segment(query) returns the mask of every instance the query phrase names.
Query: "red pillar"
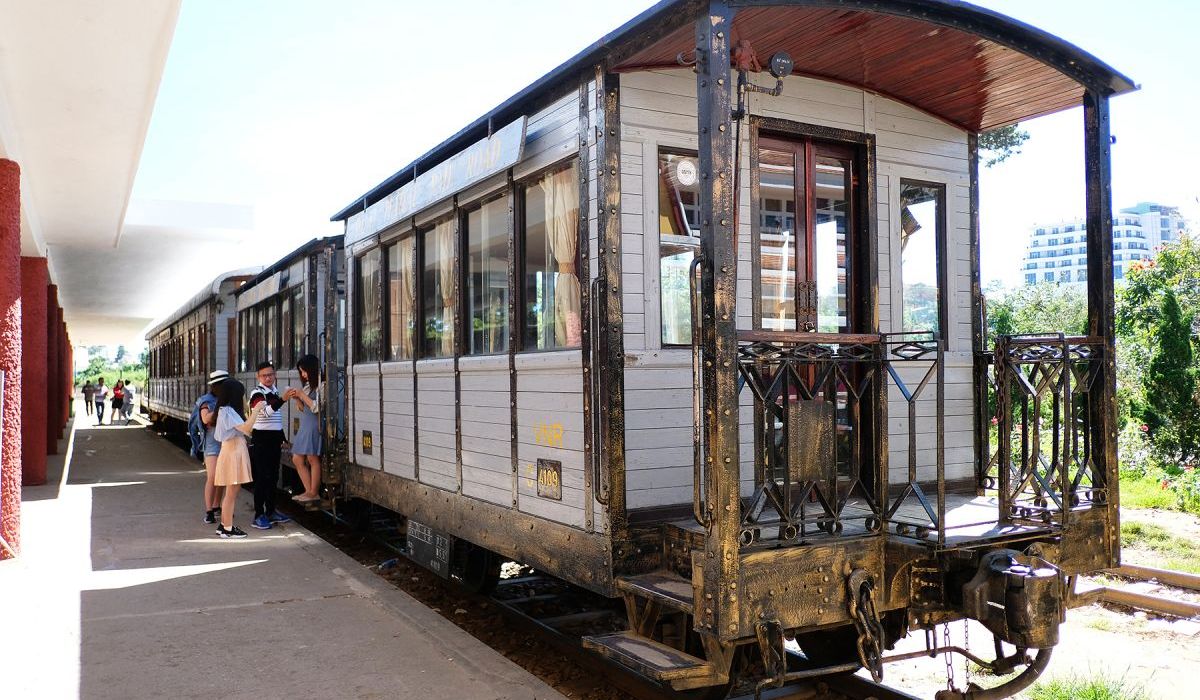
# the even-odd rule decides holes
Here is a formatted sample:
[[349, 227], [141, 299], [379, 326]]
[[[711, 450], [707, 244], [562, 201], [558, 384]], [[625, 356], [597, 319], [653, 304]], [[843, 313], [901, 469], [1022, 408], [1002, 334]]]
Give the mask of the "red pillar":
[[0, 372], [4, 372], [2, 427], [0, 434], [0, 549], [0, 559], [16, 555], [20, 548], [21, 462], [21, 417], [19, 388], [21, 383], [20, 199], [20, 168], [15, 162], [0, 158]]
[[58, 434], [59, 439], [63, 438], [65, 428], [70, 418], [70, 414], [74, 394], [73, 351], [63, 318], [63, 309], [59, 307], [57, 313], [59, 330], [60, 388], [61, 401]]
[[47, 320], [46, 327], [46, 359], [47, 365], [45, 394], [47, 398], [47, 409], [45, 449], [48, 455], [56, 455], [58, 439], [60, 435], [61, 395], [60, 388], [61, 378], [58, 354], [59, 350], [59, 338], [58, 299], [57, 286], [48, 283], [46, 297]]
[[47, 310], [46, 306], [48, 278], [47, 260], [40, 257], [20, 257], [22, 297], [21, 302], [22, 373], [20, 399], [22, 414], [22, 480], [24, 485], [40, 485], [46, 483], [47, 397], [44, 389], [47, 382]]

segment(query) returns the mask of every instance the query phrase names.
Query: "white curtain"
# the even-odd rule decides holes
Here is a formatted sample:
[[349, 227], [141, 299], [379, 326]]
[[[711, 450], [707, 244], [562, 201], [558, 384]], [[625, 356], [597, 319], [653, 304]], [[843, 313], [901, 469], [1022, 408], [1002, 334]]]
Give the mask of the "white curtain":
[[455, 290], [454, 269], [455, 249], [453, 220], [447, 220], [436, 225], [434, 233], [439, 258], [438, 263], [438, 271], [443, 307], [443, 326], [441, 338], [441, 355], [451, 357], [454, 353], [454, 302]]
[[400, 242], [398, 246], [399, 259], [400, 295], [399, 342], [401, 358], [408, 359], [413, 358], [413, 334], [412, 321], [414, 315], [415, 292], [413, 266], [415, 235]]
[[545, 195], [547, 236], [557, 267], [554, 298], [555, 345], [568, 347], [581, 345], [580, 284], [576, 269], [578, 246], [578, 186], [574, 167], [547, 174], [540, 184]]

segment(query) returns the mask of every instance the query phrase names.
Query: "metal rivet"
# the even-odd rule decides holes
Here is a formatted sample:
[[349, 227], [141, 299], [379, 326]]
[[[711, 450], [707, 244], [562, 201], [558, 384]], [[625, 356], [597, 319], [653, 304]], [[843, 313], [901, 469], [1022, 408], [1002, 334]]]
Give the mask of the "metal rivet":
[[719, 132], [724, 132], [726, 131], [726, 127], [724, 124], [720, 124], [718, 127]]

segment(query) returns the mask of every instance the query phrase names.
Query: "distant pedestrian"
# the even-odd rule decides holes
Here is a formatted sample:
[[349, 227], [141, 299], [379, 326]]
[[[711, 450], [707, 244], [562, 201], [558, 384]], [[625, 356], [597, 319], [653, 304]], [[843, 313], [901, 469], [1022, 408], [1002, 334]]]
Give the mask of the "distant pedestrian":
[[258, 365], [256, 373], [258, 384], [250, 395], [250, 407], [255, 408], [262, 407], [254, 424], [250, 452], [254, 485], [254, 497], [255, 517], [250, 524], [257, 529], [270, 529], [274, 524], [290, 522], [290, 518], [276, 511], [275, 500], [281, 456], [281, 448], [284, 438], [281, 409], [285, 403], [275, 387], [276, 373], [272, 362], [263, 362]]
[[215, 524], [219, 519], [222, 509], [221, 505], [225, 488], [215, 484], [216, 466], [221, 444], [215, 437], [215, 430], [218, 414], [217, 409], [219, 386], [230, 377], [226, 370], [217, 370], [210, 373], [208, 381], [209, 391], [197, 399], [196, 405], [200, 421], [204, 431], [203, 442], [203, 458], [205, 466], [206, 478], [204, 489], [204, 499], [205, 509], [204, 524]]
[[93, 403], [93, 398], [96, 390], [95, 386], [89, 378], [82, 388], [82, 392], [85, 404], [85, 409], [86, 415], [92, 415], [94, 410]]
[[225, 488], [220, 515], [220, 523], [215, 533], [221, 538], [245, 538], [247, 533], [234, 525], [234, 511], [239, 490], [236, 486], [252, 481], [250, 458], [245, 438], [252, 433], [254, 424], [268, 405], [262, 401], [251, 410], [249, 417], [244, 417], [245, 393], [244, 385], [230, 378], [215, 387], [218, 399], [217, 420], [213, 436], [222, 444], [216, 462], [214, 484]]
[[299, 413], [299, 428], [293, 439], [291, 451], [293, 464], [305, 489], [303, 493], [292, 498], [299, 503], [311, 503], [320, 500], [321, 470], [321, 437], [318, 417], [319, 409], [319, 392], [320, 370], [318, 357], [306, 353], [297, 363], [298, 374], [302, 384], [301, 388], [288, 388], [283, 394], [284, 400], [293, 400]]
[[131, 382], [126, 382], [124, 386], [124, 394], [122, 410], [122, 414], [125, 420], [126, 425], [130, 424], [135, 402], [135, 388]]
[[110, 423], [115, 424], [120, 415], [124, 405], [124, 384], [122, 380], [118, 380], [113, 387], [112, 391]]
[[98, 377], [93, 396], [97, 419], [97, 425], [103, 425], [106, 406], [106, 401], [109, 391], [108, 387], [105, 385], [103, 377]]

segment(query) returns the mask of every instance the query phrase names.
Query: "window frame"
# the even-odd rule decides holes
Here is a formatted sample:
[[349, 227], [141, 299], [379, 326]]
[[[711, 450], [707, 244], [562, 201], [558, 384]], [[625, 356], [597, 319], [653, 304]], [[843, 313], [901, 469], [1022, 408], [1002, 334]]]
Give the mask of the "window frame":
[[[364, 300], [365, 291], [362, 282], [362, 269], [363, 259], [369, 255], [376, 254], [381, 257], [378, 263], [381, 279], [383, 274], [383, 248], [379, 244], [359, 253], [353, 257], [353, 278], [354, 312], [352, 321], [354, 342], [351, 360], [351, 365], [374, 363], [380, 362], [383, 356], [382, 347], [375, 348], [374, 355], [369, 357], [365, 357], [363, 341]], [[383, 334], [383, 308], [384, 298], [377, 299], [380, 316], [379, 321], [379, 337], [376, 344], [382, 346]], [[380, 290], [376, 288], [375, 293], [379, 294]]]
[[[468, 298], [470, 271], [469, 266], [470, 234], [469, 217], [471, 213], [479, 211], [482, 219], [484, 207], [497, 202], [505, 202], [512, 193], [513, 188], [507, 187], [475, 199], [466, 206], [458, 208], [457, 221], [459, 228], [457, 240], [459, 267], [457, 279], [458, 291], [456, 298], [459, 312], [456, 317], [459, 357], [489, 357], [508, 354], [512, 346], [513, 324], [511, 313], [516, 275], [512, 274], [515, 269], [513, 259], [506, 260], [505, 273], [508, 298], [505, 308], [506, 339], [501, 349], [491, 352], [471, 352], [470, 347], [474, 329], [467, 329], [470, 319]], [[515, 234], [515, 211], [511, 214], [506, 212], [506, 225], [505, 238], [506, 256], [516, 256], [517, 247], [511, 244]], [[582, 249], [576, 256], [581, 257]]]
[[[414, 300], [415, 314], [413, 355], [415, 360], [437, 360], [460, 357], [459, 332], [461, 323], [458, 307], [461, 290], [458, 279], [461, 273], [461, 265], [456, 264], [462, 250], [458, 248], [461, 231], [459, 224], [459, 207], [454, 207], [450, 212], [436, 217], [413, 228], [413, 234], [416, 238], [414, 254], [416, 277], [414, 281], [415, 296]], [[425, 236], [447, 221], [451, 222], [455, 228], [450, 235], [456, 247], [451, 259], [451, 265], [460, 269], [452, 271], [452, 278], [456, 287], [452, 295], [452, 315], [451, 332], [453, 336], [452, 351], [448, 354], [428, 354], [425, 349], [426, 336], [424, 332], [426, 320], [424, 300], [426, 293], [424, 278], [426, 257]]]
[[[935, 275], [938, 286], [938, 330], [936, 336], [943, 340], [943, 350], [950, 351], [952, 343], [952, 335], [949, 331], [949, 248], [948, 185], [943, 182], [900, 176], [898, 180], [898, 197], [906, 185], [931, 188], [937, 190], [937, 212], [935, 236]], [[904, 298], [903, 257], [901, 252], [899, 263], [899, 319], [898, 330], [904, 333]]]
[[[384, 289], [381, 310], [383, 322], [383, 345], [382, 362], [412, 362], [420, 358], [417, 345], [417, 339], [419, 328], [417, 314], [421, 293], [418, 271], [418, 250], [419, 246], [418, 229], [414, 227], [407, 230], [401, 235], [390, 239], [380, 245], [382, 252], [381, 262], [382, 268], [381, 275]], [[414, 300], [409, 313], [413, 326], [409, 334], [411, 355], [407, 357], [393, 356], [392, 351], [391, 315], [392, 311], [391, 296], [388, 287], [390, 283], [391, 268], [389, 252], [410, 240], [413, 247], [412, 259], [413, 263], [409, 271], [409, 275], [416, 275], [413, 280]]]
[[[662, 349], [677, 349], [690, 348], [692, 343], [667, 343], [665, 337], [663, 306], [664, 300], [662, 272], [662, 248], [664, 242], [660, 224], [654, 223], [655, 249], [654, 274], [658, 281], [656, 293], [658, 298], [657, 323], [658, 347]], [[698, 159], [698, 150], [689, 147], [658, 143], [655, 150], [654, 165], [656, 192], [656, 202], [661, 199], [661, 193], [656, 189], [662, 185], [660, 167], [661, 159], [665, 154]], [[672, 245], [692, 248], [694, 260], [701, 250], [700, 236], [689, 236], [671, 235], [666, 242]], [[660, 210], [653, 219], [655, 223], [662, 217]], [[688, 323], [689, 335], [691, 331], [691, 318], [689, 314]]]

